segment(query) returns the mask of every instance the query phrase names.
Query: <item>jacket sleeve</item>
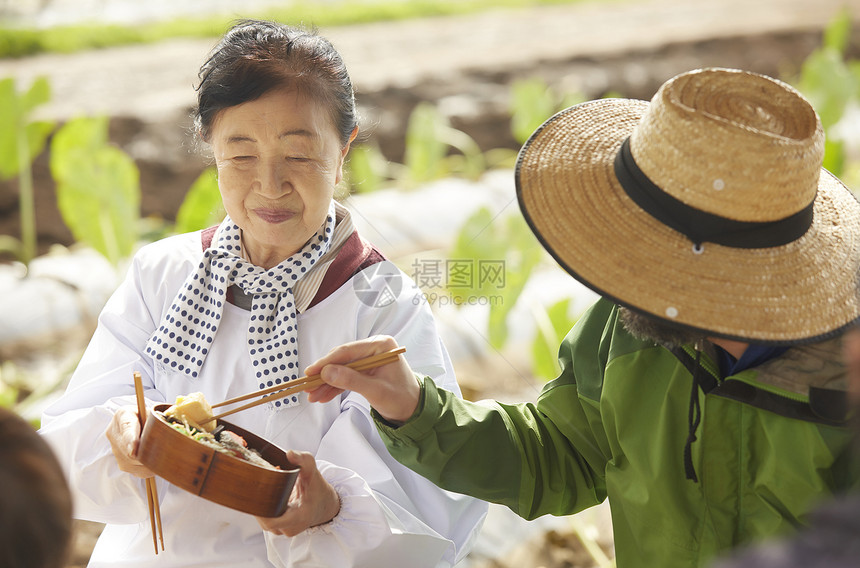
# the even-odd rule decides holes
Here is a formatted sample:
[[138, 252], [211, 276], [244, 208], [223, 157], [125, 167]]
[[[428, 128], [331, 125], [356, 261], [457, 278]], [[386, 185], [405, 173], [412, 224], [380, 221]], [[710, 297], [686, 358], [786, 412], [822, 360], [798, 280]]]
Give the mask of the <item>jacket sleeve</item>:
[[[373, 424], [368, 402], [355, 392], [342, 397], [340, 414], [324, 435], [315, 456], [322, 474], [338, 493], [341, 500], [341, 510], [331, 522], [288, 539], [266, 534], [270, 561], [280, 566], [338, 566], [349, 567], [406, 566], [412, 568], [439, 568], [452, 566], [466, 556], [476, 539], [489, 505], [474, 498], [445, 491], [397, 462], [388, 452]], [[410, 364], [436, 376], [452, 391], [459, 393], [450, 359], [437, 333], [433, 316], [426, 304], [413, 301], [409, 291], [412, 282], [402, 275], [404, 292], [399, 302], [384, 307], [370, 306], [359, 320], [358, 337], [382, 334], [391, 335], [406, 348]]]
[[[606, 497], [603, 475], [606, 460], [597, 406], [579, 396], [571, 358], [571, 340], [581, 335], [585, 341], [591, 329], [588, 314], [576, 326], [560, 349], [562, 375], [544, 388], [537, 403], [505, 404], [493, 401], [470, 402], [461, 400], [428, 378], [423, 380], [421, 404], [415, 416], [403, 426], [393, 428], [376, 415], [377, 425], [391, 453], [401, 462], [444, 488], [507, 506], [527, 520], [546, 514], [565, 515], [574, 513], [601, 502]], [[578, 353], [586, 357], [598, 357], [598, 346], [595, 342], [590, 349], [580, 344]]]
[[142, 374], [147, 400], [159, 400], [160, 395], [152, 389], [152, 369], [148, 358], [142, 357], [139, 346], [144, 344], [154, 326], [150, 312], [145, 308], [139, 283], [142, 268], [136, 257], [127, 277], [110, 298], [101, 312], [96, 330], [63, 395], [44, 411], [40, 433], [52, 447], [64, 468], [74, 493], [75, 517], [105, 523], [135, 523], [144, 521], [148, 516], [143, 480], [121, 472], [113, 455], [105, 432], [116, 410], [123, 406], [136, 405], [132, 376], [136, 370]]

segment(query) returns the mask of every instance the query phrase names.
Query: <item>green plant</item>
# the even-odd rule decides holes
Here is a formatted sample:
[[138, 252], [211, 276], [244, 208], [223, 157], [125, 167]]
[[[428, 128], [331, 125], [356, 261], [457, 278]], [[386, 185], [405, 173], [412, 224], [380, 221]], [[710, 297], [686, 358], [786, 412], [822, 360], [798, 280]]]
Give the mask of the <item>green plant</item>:
[[533, 373], [536, 377], [551, 378], [557, 377], [560, 372], [557, 355], [559, 346], [574, 322], [569, 315], [571, 303], [571, 298], [565, 298], [547, 307], [539, 306], [532, 306], [531, 310], [537, 329], [535, 336], [532, 342], [532, 361]]
[[[503, 346], [508, 336], [507, 315], [513, 307], [535, 268], [544, 257], [544, 251], [520, 215], [493, 215], [488, 208], [481, 208], [469, 217], [459, 231], [454, 244], [448, 255], [449, 260], [470, 263], [475, 266], [494, 261], [501, 270], [500, 278], [473, 278], [470, 286], [458, 286], [455, 290], [458, 294], [484, 298], [500, 296], [501, 301], [489, 302], [490, 310], [488, 326], [488, 337], [492, 346], [498, 348]], [[454, 279], [448, 278], [449, 288]]]
[[77, 118], [66, 123], [54, 136], [51, 147], [50, 169], [57, 186], [58, 207], [66, 224], [76, 239], [95, 249], [116, 265], [131, 254], [138, 237], [140, 195], [139, 172], [133, 160], [121, 150], [108, 142], [108, 118], [94, 118]]
[[[521, 216], [517, 214], [493, 216], [484, 208], [473, 214], [460, 229], [454, 246], [448, 254], [449, 261], [466, 259], [476, 265], [489, 260], [501, 261], [504, 266], [504, 286], [499, 287], [493, 279], [478, 279], [478, 285], [459, 292], [481, 297], [500, 296], [502, 301], [488, 303], [490, 310], [487, 331], [490, 344], [497, 349], [503, 346], [509, 334], [507, 317], [536, 268], [547, 256]], [[525, 142], [534, 130], [557, 111], [582, 101], [582, 96], [576, 93], [562, 96], [555, 92], [542, 80], [534, 78], [515, 82], [512, 88], [511, 105], [511, 132], [519, 143]], [[573, 324], [569, 315], [570, 299], [564, 299], [548, 307], [536, 304], [529, 307], [537, 328], [531, 350], [533, 375], [550, 379], [558, 374], [556, 351], [561, 340]]]
[[0, 361], [0, 406], [11, 409], [23, 417], [27, 418], [36, 429], [40, 427], [40, 409], [43, 405], [45, 398], [61, 389], [67, 383], [79, 361], [79, 357], [73, 357], [69, 360], [64, 362], [53, 371], [40, 370], [36, 372], [12, 361]]
[[26, 265], [34, 258], [37, 252], [37, 236], [35, 222], [34, 189], [32, 175], [32, 161], [43, 149], [54, 126], [53, 122], [37, 120], [31, 122], [30, 117], [33, 110], [50, 99], [50, 87], [46, 78], [36, 79], [27, 91], [21, 94], [17, 93], [14, 78], [0, 79], [0, 179], [9, 179], [18, 176], [21, 235], [20, 240], [7, 235], [0, 236], [0, 252], [9, 252]]
[[808, 98], [819, 115], [826, 135], [824, 167], [841, 178], [847, 171], [849, 158], [846, 152], [845, 141], [835, 134], [835, 128], [844, 116], [847, 108], [860, 100], [860, 62], [846, 59], [846, 55], [851, 33], [851, 18], [847, 9], [843, 9], [831, 22], [825, 30], [821, 46], [814, 50], [802, 64], [799, 75], [794, 82], [799, 90]]
[[[388, 162], [373, 143], [354, 144], [346, 167], [349, 188], [352, 192], [365, 193], [377, 190], [393, 181], [403, 188], [409, 188], [441, 178], [455, 176], [477, 179], [488, 169], [498, 167], [513, 168], [518, 151], [507, 148], [496, 148], [483, 152], [474, 140], [466, 133], [453, 127], [431, 102], [420, 102], [410, 114], [404, 142], [405, 152], [403, 164]], [[583, 101], [581, 93], [560, 94], [554, 91], [542, 79], [532, 78], [513, 83], [510, 109], [512, 134], [519, 143], [523, 143], [539, 125], [557, 111]]]
[[189, 232], [209, 227], [218, 223], [223, 219], [225, 215], [217, 180], [217, 173], [213, 166], [203, 171], [190, 188], [178, 211], [174, 231], [178, 233]]
[[476, 180], [486, 169], [487, 162], [479, 146], [468, 134], [452, 127], [447, 119], [431, 103], [421, 102], [414, 108], [409, 117], [404, 142], [405, 147], [404, 164], [387, 161], [376, 145], [369, 143], [357, 144], [352, 149], [345, 169], [350, 191], [368, 193], [394, 182], [402, 189], [408, 189], [433, 180], [454, 176], [461, 176]]
[[[473, 179], [477, 178], [484, 170], [484, 161], [482, 153], [475, 141], [465, 133], [452, 127], [446, 118], [431, 103], [423, 102], [417, 105], [410, 115], [407, 127], [405, 143], [404, 178], [412, 186], [459, 173]], [[451, 148], [458, 150], [460, 154], [448, 155]]]
[[510, 110], [511, 116], [511, 130], [514, 137], [520, 144], [524, 144], [535, 130], [556, 112], [582, 102], [585, 97], [580, 93], [569, 93], [561, 94], [555, 91], [544, 81], [538, 78], [529, 78], [515, 81], [512, 86]]
[[345, 166], [347, 182], [350, 192], [357, 193], [368, 193], [381, 189], [387, 180], [393, 178], [391, 164], [386, 160], [376, 144], [372, 143], [353, 144], [350, 150], [348, 160]]
[[5, 371], [9, 364], [7, 361], [0, 366], [0, 407], [9, 408], [13, 408], [17, 402], [19, 389], [16, 387], [7, 383], [4, 379]]
[[[56, 184], [57, 205], [63, 219], [76, 241], [86, 244], [102, 254], [115, 265], [131, 255], [140, 236], [159, 238], [168, 231], [185, 232], [207, 227], [220, 221], [224, 214], [214, 168], [206, 169], [191, 186], [177, 214], [176, 224], [172, 227], [162, 225], [142, 234], [143, 221], [140, 217], [140, 198], [139, 171], [132, 158], [108, 141], [108, 117], [73, 118], [56, 131], [51, 142], [50, 170]], [[0, 80], [0, 178], [19, 177], [21, 229], [21, 239], [0, 234], [0, 252], [11, 252], [26, 265], [36, 256], [36, 238], [33, 181], [31, 171], [32, 159], [43, 151], [56, 124], [46, 121], [29, 121], [29, 115], [35, 107], [50, 100], [50, 88], [47, 80], [43, 78], [34, 82], [28, 91], [20, 95], [16, 92], [13, 78]]]
[[[493, 215], [487, 208], [481, 208], [468, 218], [459, 231], [454, 244], [448, 254], [448, 263], [467, 263], [474, 267], [493, 266], [501, 272], [494, 278], [483, 277], [481, 273], [473, 275], [470, 286], [457, 285], [454, 289], [450, 283], [456, 279], [447, 274], [448, 290], [462, 296], [496, 299], [485, 303], [490, 307], [486, 333], [491, 346], [498, 350], [506, 344], [510, 329], [508, 315], [518, 301], [526, 285], [538, 266], [550, 259], [519, 213]], [[537, 327], [531, 346], [533, 376], [549, 379], [558, 375], [557, 354], [558, 344], [574, 322], [569, 315], [570, 299], [564, 299], [549, 306], [535, 304], [528, 306]]]
[[[67, 52], [137, 43], [154, 42], [177, 37], [188, 38], [217, 37], [229, 26], [236, 12], [231, 10], [230, 14], [213, 15], [200, 18], [185, 17], [167, 21], [130, 25], [100, 24], [96, 23], [61, 26], [43, 29], [24, 29], [16, 27], [0, 27], [0, 57], [19, 57], [45, 52]], [[318, 28], [414, 18], [461, 15], [491, 9], [524, 7], [536, 4], [560, 4], [576, 2], [580, 0], [411, 0], [407, 2], [400, 0], [339, 0], [326, 2], [300, 1], [289, 2], [284, 6], [242, 13], [242, 17], [269, 19], [287, 23], [312, 25]]]

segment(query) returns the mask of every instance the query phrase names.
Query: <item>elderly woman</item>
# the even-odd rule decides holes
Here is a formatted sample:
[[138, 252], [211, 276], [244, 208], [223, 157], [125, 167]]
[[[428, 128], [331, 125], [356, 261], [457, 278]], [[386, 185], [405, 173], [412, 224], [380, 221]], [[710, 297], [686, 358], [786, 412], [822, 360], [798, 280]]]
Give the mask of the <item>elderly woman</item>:
[[[76, 517], [106, 523], [89, 566], [150, 566], [155, 563], [143, 479], [152, 475], [135, 457], [140, 431], [134, 406], [133, 372], [142, 374], [147, 405], [174, 401], [178, 395], [201, 391], [210, 402], [222, 400], [298, 377], [305, 366], [345, 341], [382, 334], [393, 335], [406, 347], [411, 366], [457, 389], [451, 365], [427, 306], [415, 301], [415, 285], [354, 231], [348, 211], [332, 199], [349, 148], [358, 130], [352, 87], [342, 60], [328, 41], [311, 33], [268, 22], [247, 21], [230, 29], [200, 70], [196, 124], [201, 138], [212, 147], [227, 218], [214, 230], [178, 235], [143, 247], [135, 257], [128, 276], [103, 309], [96, 332], [64, 395], [44, 413], [42, 433], [59, 455], [74, 491]], [[329, 404], [309, 404], [304, 394], [234, 414], [230, 421], [284, 448], [301, 470], [287, 511], [281, 518], [261, 519], [208, 502], [158, 479], [165, 551], [157, 556], [158, 566], [381, 566], [426, 567], [450, 566], [465, 556], [486, 511], [485, 503], [442, 491], [392, 459], [374, 430], [367, 401], [356, 393], [346, 393]]]

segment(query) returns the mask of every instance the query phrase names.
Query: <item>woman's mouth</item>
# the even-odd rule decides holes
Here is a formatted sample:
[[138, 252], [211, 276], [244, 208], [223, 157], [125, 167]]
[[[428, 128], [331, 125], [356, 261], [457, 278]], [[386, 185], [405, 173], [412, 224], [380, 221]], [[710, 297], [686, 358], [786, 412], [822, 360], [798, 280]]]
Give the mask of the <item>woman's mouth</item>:
[[252, 210], [255, 215], [265, 222], [272, 224], [276, 224], [284, 222], [292, 218], [296, 214], [292, 211], [279, 209], [259, 208]]

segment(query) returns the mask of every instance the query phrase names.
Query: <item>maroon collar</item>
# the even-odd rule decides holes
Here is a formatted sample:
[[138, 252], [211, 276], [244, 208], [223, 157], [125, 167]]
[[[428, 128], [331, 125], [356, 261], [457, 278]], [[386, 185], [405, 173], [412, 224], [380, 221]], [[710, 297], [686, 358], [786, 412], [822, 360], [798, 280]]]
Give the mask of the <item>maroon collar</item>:
[[[383, 254], [370, 243], [364, 240], [357, 231], [353, 231], [341, 247], [332, 263], [330, 264], [315, 296], [309, 305], [308, 309], [323, 301], [359, 272], [372, 265], [386, 260]], [[210, 249], [217, 225], [203, 230], [201, 234], [202, 250]], [[232, 302], [232, 291], [228, 288], [227, 301]]]

